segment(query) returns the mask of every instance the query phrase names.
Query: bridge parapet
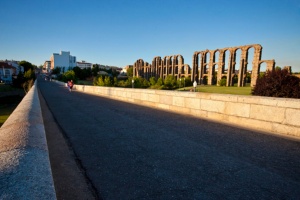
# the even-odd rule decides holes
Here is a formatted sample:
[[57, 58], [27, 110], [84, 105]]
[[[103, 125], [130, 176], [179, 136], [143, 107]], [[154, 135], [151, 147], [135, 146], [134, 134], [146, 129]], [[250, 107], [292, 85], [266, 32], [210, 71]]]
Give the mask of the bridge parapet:
[[256, 96], [218, 94], [171, 91], [161, 90], [141, 89], [123, 88], [103, 87], [97, 86], [75, 85], [74, 89], [78, 91], [99, 95], [105, 97], [150, 107], [183, 114], [187, 114], [202, 118], [239, 126], [257, 130], [272, 132], [278, 134], [300, 138], [300, 99], [266, 97]]
[[56, 199], [56, 197], [52, 175], [50, 164], [44, 125], [41, 110], [37, 89], [36, 81], [34, 85], [29, 91], [18, 106], [3, 125], [0, 129], [0, 186], [1, 190], [0, 195], [0, 199]]

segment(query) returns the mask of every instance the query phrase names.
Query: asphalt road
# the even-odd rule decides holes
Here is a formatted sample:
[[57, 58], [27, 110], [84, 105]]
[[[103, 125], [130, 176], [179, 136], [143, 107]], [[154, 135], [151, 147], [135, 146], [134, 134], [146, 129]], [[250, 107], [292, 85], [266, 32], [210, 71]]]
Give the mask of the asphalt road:
[[271, 134], [243, 129], [188, 116], [171, 113], [74, 91], [70, 93], [67, 88], [50, 81], [38, 80], [38, 86], [59, 126], [66, 137], [87, 179], [96, 191], [98, 199], [300, 199], [300, 142], [296, 140], [275, 136]]

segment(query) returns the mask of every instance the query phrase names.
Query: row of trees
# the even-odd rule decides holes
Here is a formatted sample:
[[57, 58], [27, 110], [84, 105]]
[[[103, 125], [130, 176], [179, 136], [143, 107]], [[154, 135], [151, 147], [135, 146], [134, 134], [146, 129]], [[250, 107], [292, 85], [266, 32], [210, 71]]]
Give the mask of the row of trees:
[[112, 78], [111, 77], [98, 75], [95, 79], [94, 77], [93, 85], [98, 86], [110, 86], [121, 87], [125, 87], [129, 88], [130, 87], [140, 88], [161, 89], [166, 89], [170, 90], [185, 86], [191, 86], [192, 82], [190, 78], [180, 79], [182, 80], [176, 80], [175, 76], [170, 75], [165, 78], [165, 81], [161, 78], [156, 79], [155, 77], [151, 77], [149, 80], [139, 77], [133, 77], [135, 78], [130, 77], [126, 80], [118, 80], [116, 77]]

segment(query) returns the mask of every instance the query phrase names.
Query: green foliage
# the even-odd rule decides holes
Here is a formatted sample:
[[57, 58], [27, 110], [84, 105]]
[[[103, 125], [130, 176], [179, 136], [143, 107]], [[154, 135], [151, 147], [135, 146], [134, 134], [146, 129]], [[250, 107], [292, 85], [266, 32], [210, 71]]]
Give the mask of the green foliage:
[[56, 67], [52, 70], [52, 74], [60, 74], [61, 70], [61, 68], [60, 67]]
[[127, 76], [129, 77], [133, 77], [133, 67], [129, 67], [127, 70]]
[[191, 78], [192, 77], [187, 77], [185, 78], [184, 79], [184, 83], [185, 81], [184, 85], [187, 87], [188, 86], [192, 86], [193, 84]]
[[251, 83], [251, 74], [249, 73], [247, 73], [246, 78], [245, 82], [246, 80], [246, 83]]
[[218, 81], [218, 85], [221, 86], [226, 86], [227, 79], [226, 78], [222, 78], [222, 79]]
[[99, 75], [95, 77], [93, 81], [93, 85], [96, 86], [104, 86], [104, 83], [103, 76]]
[[118, 85], [118, 81], [117, 77], [114, 77], [113, 80], [113, 86], [117, 87]]
[[35, 72], [31, 69], [30, 69], [26, 71], [25, 72], [24, 76], [25, 80], [30, 80], [31, 79], [35, 80]]
[[133, 79], [129, 79], [125, 80], [118, 81], [118, 84], [117, 82], [118, 87], [123, 87], [127, 88], [132, 87], [132, 85], [131, 80]]
[[135, 77], [134, 80], [134, 88], [148, 88], [150, 85], [150, 83], [145, 79], [141, 77]]
[[95, 78], [100, 70], [100, 68], [98, 64], [96, 64], [92, 66], [92, 71], [91, 69], [92, 72], [92, 74]]
[[33, 69], [29, 68], [23, 75], [21, 72], [17, 75], [17, 78], [13, 80], [13, 83], [14, 87], [23, 88], [26, 94], [28, 92], [33, 85], [36, 78], [35, 73]]
[[18, 72], [20, 73], [17, 75], [17, 78], [13, 78], [13, 86], [17, 88], [22, 88], [22, 85], [25, 81], [24, 74], [22, 72]]
[[74, 67], [73, 70], [75, 73], [76, 78], [81, 79], [79, 80], [84, 80], [91, 76], [92, 75], [92, 71], [91, 68], [86, 68], [82, 69], [79, 67]]
[[109, 76], [105, 76], [104, 82], [104, 86], [109, 86], [107, 87], [112, 86], [112, 82]]
[[71, 71], [68, 71], [64, 73], [63, 72], [62, 79], [65, 83], [66, 82], [70, 80], [73, 80], [75, 84], [76, 80], [75, 72], [73, 70], [69, 70]]
[[177, 88], [177, 82], [174, 76], [173, 75], [169, 75], [165, 78], [164, 83], [164, 89], [173, 89]]
[[113, 82], [111, 78], [112, 77], [107, 76], [99, 75], [98, 76], [94, 78], [93, 85], [96, 86], [106, 86], [108, 87], [113, 86]]
[[31, 88], [34, 84], [34, 79], [29, 79], [25, 81], [22, 85], [25, 92], [26, 93], [28, 93]]
[[276, 69], [278, 70], [267, 71], [265, 75], [263, 76], [258, 78], [255, 86], [252, 91], [253, 96], [254, 95], [263, 96], [275, 97], [296, 98], [300, 98], [300, 78], [297, 77], [290, 74], [289, 73], [287, 69]]
[[149, 80], [151, 86], [152, 86], [156, 85], [156, 81], [157, 82], [155, 77], [151, 77]]
[[233, 80], [233, 84], [239, 83], [238, 82], [238, 76], [236, 75], [234, 75], [232, 82]]
[[162, 86], [163, 84], [163, 79], [161, 78], [159, 78], [156, 83], [157, 86]]
[[24, 72], [28, 71], [29, 69], [34, 70], [34, 68], [35, 66], [29, 62], [24, 60], [22, 61], [21, 62], [20, 60], [19, 65], [24, 67]]

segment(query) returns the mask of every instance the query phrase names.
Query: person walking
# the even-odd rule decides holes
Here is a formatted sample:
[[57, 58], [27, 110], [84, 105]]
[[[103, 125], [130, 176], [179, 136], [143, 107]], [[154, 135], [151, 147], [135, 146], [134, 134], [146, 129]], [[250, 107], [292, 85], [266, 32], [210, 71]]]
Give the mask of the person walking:
[[68, 86], [70, 93], [72, 91], [73, 85], [74, 85], [73, 80], [69, 81], [68, 82]]

